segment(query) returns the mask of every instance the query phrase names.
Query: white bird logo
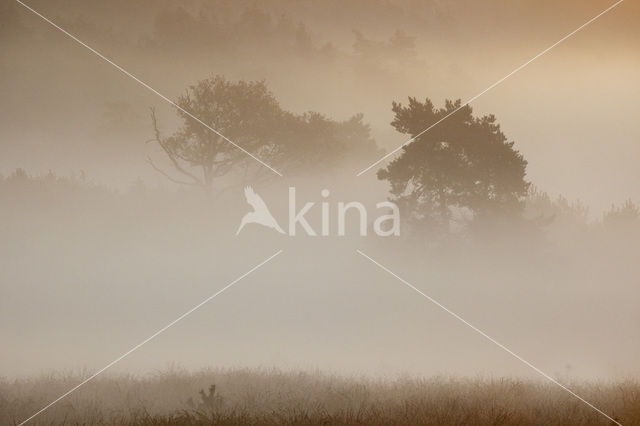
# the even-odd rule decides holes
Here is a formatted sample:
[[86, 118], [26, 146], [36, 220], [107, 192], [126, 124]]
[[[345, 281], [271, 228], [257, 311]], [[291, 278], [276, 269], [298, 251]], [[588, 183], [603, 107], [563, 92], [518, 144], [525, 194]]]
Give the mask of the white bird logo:
[[244, 191], [247, 203], [253, 207], [254, 211], [245, 214], [242, 219], [236, 235], [238, 235], [244, 226], [249, 223], [256, 223], [274, 229], [283, 234], [285, 233], [278, 224], [270, 212], [262, 198], [254, 191], [252, 187], [246, 187]]

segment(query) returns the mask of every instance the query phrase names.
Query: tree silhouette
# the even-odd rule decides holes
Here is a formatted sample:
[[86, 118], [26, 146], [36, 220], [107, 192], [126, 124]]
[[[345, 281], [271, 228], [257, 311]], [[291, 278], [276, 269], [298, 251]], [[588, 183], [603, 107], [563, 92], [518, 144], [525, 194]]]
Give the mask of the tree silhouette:
[[[230, 82], [219, 76], [199, 81], [196, 85], [190, 86], [186, 93], [177, 99], [177, 104], [217, 130], [231, 140], [267, 163], [275, 162], [279, 148], [276, 138], [276, 130], [281, 122], [283, 113], [277, 101], [262, 82]], [[154, 168], [176, 183], [198, 185], [210, 191], [215, 179], [228, 173], [235, 165], [243, 165], [246, 169], [250, 167], [245, 154], [227, 141], [181, 111], [177, 111], [183, 120], [182, 126], [171, 136], [163, 138], [160, 133], [155, 115], [152, 110], [152, 120], [156, 141], [168, 156], [174, 168], [183, 177], [177, 178], [148, 160]]]
[[[378, 171], [378, 179], [390, 181], [393, 200], [399, 204], [406, 220], [423, 228], [450, 231], [454, 221], [460, 220], [465, 224], [491, 218], [520, 215], [529, 184], [525, 179], [527, 163], [502, 132], [493, 115], [473, 117], [471, 107], [465, 106], [442, 122], [404, 147], [402, 153], [385, 168]], [[392, 125], [400, 132], [414, 137], [428, 127], [461, 106], [460, 100], [454, 102], [447, 100], [444, 108], [436, 108], [428, 98], [424, 103], [410, 97], [407, 107], [394, 102], [392, 108], [395, 115]]]
[[602, 222], [605, 228], [610, 230], [627, 232], [628, 233], [633, 230], [637, 231], [640, 224], [640, 208], [629, 199], [619, 206], [613, 205], [609, 208], [611, 209], [604, 213]]
[[[363, 122], [362, 115], [358, 114], [345, 121], [334, 121], [316, 112], [310, 112], [298, 115], [283, 110], [264, 82], [230, 82], [219, 75], [194, 84], [175, 102], [180, 106], [266, 163], [288, 174], [316, 171], [327, 172], [356, 157], [372, 158], [381, 153], [370, 135], [370, 127]], [[149, 163], [159, 172], [175, 183], [199, 186], [210, 192], [216, 179], [232, 172], [239, 174], [238, 185], [243, 185], [250, 181], [254, 183], [272, 178], [274, 173], [180, 110], [182, 125], [172, 136], [162, 137], [155, 114], [152, 109], [152, 121], [155, 137], [152, 141], [157, 142], [169, 159], [172, 167], [172, 172], [158, 166], [149, 158]]]

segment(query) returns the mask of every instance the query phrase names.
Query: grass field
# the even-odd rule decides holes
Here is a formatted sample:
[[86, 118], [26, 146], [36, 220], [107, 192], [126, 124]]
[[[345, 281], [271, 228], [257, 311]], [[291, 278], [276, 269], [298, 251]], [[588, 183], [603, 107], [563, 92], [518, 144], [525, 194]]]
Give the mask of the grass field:
[[[458, 379], [448, 378], [375, 380], [364, 378], [347, 378], [316, 373], [245, 370], [209, 370], [193, 373], [171, 370], [146, 377], [106, 376], [97, 378], [34, 419], [30, 424], [67, 425], [111, 424], [122, 425], [144, 424], [151, 425], [186, 424], [321, 425], [396, 425], [400, 424], [423, 425], [591, 425], [612, 424], [606, 418], [553, 384], [505, 379]], [[78, 383], [82, 377], [70, 376], [43, 376], [30, 379], [0, 380], [0, 424], [17, 424]], [[615, 384], [567, 383], [573, 390], [625, 425], [640, 425], [640, 385], [636, 381]]]

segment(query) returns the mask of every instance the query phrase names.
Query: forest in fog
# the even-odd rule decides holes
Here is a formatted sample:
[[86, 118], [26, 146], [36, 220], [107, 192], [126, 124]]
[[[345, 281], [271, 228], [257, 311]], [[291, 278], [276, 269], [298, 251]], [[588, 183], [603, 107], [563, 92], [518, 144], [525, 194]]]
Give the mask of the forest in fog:
[[[559, 1], [277, 0], [266, 2], [220, 0], [154, 1], [0, 1], [0, 424], [19, 424], [80, 383], [79, 388], [34, 419], [34, 424], [616, 424], [639, 424], [640, 252], [640, 131], [635, 117], [640, 93], [639, 5], [626, 0], [559, 44], [554, 43], [612, 5], [603, 1]], [[250, 222], [261, 204], [267, 205], [271, 223]], [[599, 409], [567, 392], [561, 382]], [[109, 371], [84, 383], [107, 364]], [[197, 305], [223, 288], [219, 298]]]

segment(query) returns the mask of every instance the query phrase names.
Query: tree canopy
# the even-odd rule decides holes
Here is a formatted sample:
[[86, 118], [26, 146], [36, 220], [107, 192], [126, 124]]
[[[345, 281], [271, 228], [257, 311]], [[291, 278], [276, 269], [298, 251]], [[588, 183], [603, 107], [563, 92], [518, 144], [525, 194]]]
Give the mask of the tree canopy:
[[454, 223], [460, 221], [466, 224], [490, 217], [521, 214], [529, 183], [525, 179], [527, 162], [502, 132], [494, 115], [474, 117], [470, 106], [461, 107], [461, 101], [446, 101], [444, 108], [436, 108], [428, 98], [423, 103], [411, 97], [407, 106], [394, 102], [392, 107], [395, 117], [391, 124], [397, 130], [414, 138], [423, 130], [459, 108], [459, 110], [404, 147], [402, 153], [385, 168], [378, 171], [378, 178], [390, 182], [392, 199], [400, 205], [406, 221], [419, 224], [424, 227], [449, 231]]
[[[231, 82], [220, 76], [214, 76], [189, 87], [186, 92], [176, 101], [178, 105], [269, 165], [289, 174], [313, 171], [328, 171], [356, 156], [367, 158], [376, 157], [380, 152], [370, 134], [369, 126], [363, 122], [363, 116], [358, 114], [344, 121], [335, 121], [315, 112], [296, 114], [284, 110], [263, 81], [247, 82], [243, 81]], [[152, 166], [174, 182], [199, 186], [211, 191], [216, 179], [233, 171], [241, 174], [240, 186], [248, 181], [263, 180], [273, 176], [271, 171], [183, 112], [178, 110], [183, 125], [169, 137], [162, 137], [155, 116], [152, 112], [152, 120], [156, 141], [171, 161], [172, 171], [160, 167], [150, 160]]]

